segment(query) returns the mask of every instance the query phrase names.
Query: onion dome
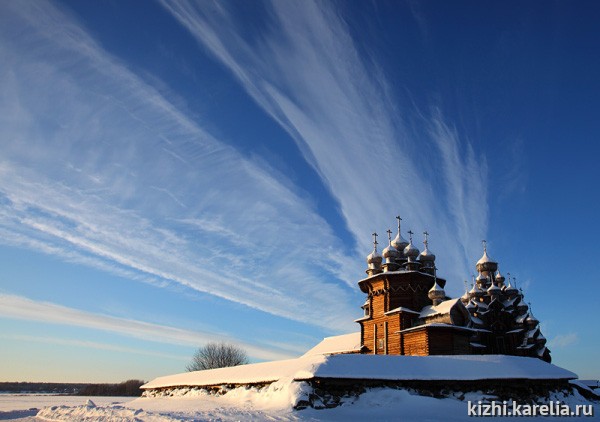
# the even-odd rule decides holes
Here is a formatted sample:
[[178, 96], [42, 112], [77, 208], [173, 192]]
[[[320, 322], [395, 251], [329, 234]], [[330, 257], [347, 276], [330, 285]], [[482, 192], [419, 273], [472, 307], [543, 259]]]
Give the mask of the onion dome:
[[521, 315], [529, 309], [528, 305], [526, 304], [522, 298], [521, 298], [518, 304], [517, 305], [517, 309]]
[[486, 277], [480, 272], [476, 279], [476, 283], [481, 286], [487, 285], [488, 281], [488, 278]]
[[539, 323], [539, 322], [530, 312], [528, 316], [524, 321], [528, 326], [533, 327], [537, 326]]
[[401, 232], [400, 221], [402, 220], [399, 215], [396, 218], [398, 222], [398, 232], [395, 238], [391, 241], [391, 245], [400, 253], [402, 253], [407, 246], [408, 246], [409, 242], [401, 236]]
[[373, 233], [374, 241], [373, 240], [374, 249], [372, 253], [367, 256], [367, 263], [369, 268], [372, 269], [377, 269], [381, 266], [382, 258], [379, 254], [377, 250], [377, 233]]
[[498, 285], [500, 285], [504, 283], [505, 279], [504, 275], [503, 277], [502, 275], [499, 270], [498, 270], [495, 276], [495, 280]]
[[465, 303], [469, 301], [470, 299], [469, 291], [467, 286], [467, 282], [465, 279], [465, 292], [461, 297], [461, 301]]
[[392, 262], [400, 256], [399, 252], [393, 245], [392, 247], [391, 238], [391, 230], [387, 230], [388, 236], [388, 240], [389, 244], [388, 245], [382, 252], [382, 257], [384, 258], [386, 263], [390, 263]]
[[484, 239], [483, 243], [484, 251], [483, 256], [479, 260], [476, 265], [476, 269], [481, 272], [491, 271], [492, 272], [496, 271], [498, 263], [494, 261], [487, 255], [487, 249], [486, 242]]
[[484, 295], [484, 291], [476, 284], [474, 284], [472, 289], [469, 291], [469, 295], [471, 296], [478, 297], [478, 298], [483, 296]]
[[367, 262], [369, 265], [373, 265], [377, 266], [381, 265], [382, 260], [382, 256], [378, 253], [376, 249], [367, 256]]
[[437, 284], [437, 280], [436, 279], [433, 286], [428, 292], [428, 296], [433, 302], [434, 306], [437, 306], [445, 297], [445, 291]]
[[405, 256], [413, 260], [417, 258], [419, 254], [419, 250], [412, 244], [412, 231], [409, 231], [409, 242], [408, 244], [403, 251]]
[[501, 293], [501, 289], [494, 283], [492, 282], [490, 287], [487, 290], [488, 295], [492, 296], [496, 296], [500, 294]]
[[512, 295], [516, 295], [518, 292], [518, 290], [514, 287], [512, 285], [509, 276], [509, 279], [508, 284], [504, 290], [505, 293], [510, 296]]
[[419, 255], [419, 260], [423, 262], [434, 262], [435, 260], [435, 256], [428, 248], [428, 235], [430, 235], [426, 232], [424, 232], [425, 238], [424, 242], [425, 248]]

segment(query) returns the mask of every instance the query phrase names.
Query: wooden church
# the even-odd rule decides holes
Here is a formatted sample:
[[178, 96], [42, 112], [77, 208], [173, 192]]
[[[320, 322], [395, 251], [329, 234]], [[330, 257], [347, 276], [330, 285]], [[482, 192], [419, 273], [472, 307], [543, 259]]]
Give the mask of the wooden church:
[[453, 299], [446, 296], [444, 289], [447, 281], [437, 276], [435, 264], [435, 256], [428, 248], [428, 235], [425, 231], [424, 250], [420, 252], [413, 244], [411, 231], [408, 242], [402, 237], [400, 227], [401, 217], [396, 217], [398, 221], [398, 233], [393, 240], [388, 229], [388, 246], [379, 254], [377, 250], [377, 236], [374, 232], [374, 250], [367, 258], [367, 277], [357, 283], [367, 297], [363, 306], [364, 316], [355, 321], [361, 326], [361, 353], [374, 354], [409, 355], [500, 354], [535, 357], [551, 362], [550, 352], [546, 346], [546, 340], [539, 329], [539, 323], [525, 302], [523, 293], [515, 288], [498, 270], [498, 263], [489, 258], [484, 241], [483, 255], [476, 265], [478, 275], [472, 286], [461, 298]]

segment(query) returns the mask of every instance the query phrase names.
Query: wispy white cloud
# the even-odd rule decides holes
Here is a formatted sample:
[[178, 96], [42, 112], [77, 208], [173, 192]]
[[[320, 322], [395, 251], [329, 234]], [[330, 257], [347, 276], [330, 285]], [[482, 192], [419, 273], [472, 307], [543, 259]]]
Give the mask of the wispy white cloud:
[[[177, 344], [196, 347], [212, 341], [232, 340], [226, 336], [207, 332], [193, 331], [135, 320], [88, 312], [47, 302], [36, 301], [20, 296], [4, 294], [0, 294], [0, 316], [8, 318], [28, 320], [44, 323], [67, 325], [106, 331], [147, 341], [169, 344]], [[242, 343], [236, 340], [234, 341], [245, 349], [249, 355], [257, 359], [270, 360], [291, 358], [290, 354], [276, 351], [272, 346], [262, 348], [254, 344]], [[89, 347], [96, 347], [92, 344], [88, 344]]]
[[3, 242], [28, 247], [132, 278], [160, 284], [175, 283], [290, 319], [342, 330], [350, 329], [355, 307], [348, 299], [357, 274], [362, 265], [339, 251], [343, 249], [339, 241], [308, 201], [299, 198], [290, 182], [274, 176], [271, 170], [215, 139], [172, 102], [163, 88], [160, 92], [102, 49], [71, 15], [46, 2], [5, 2], [0, 5], [0, 52], [4, 60], [0, 68], [0, 137], [4, 142], [0, 161], [0, 228]]
[[408, 113], [420, 114], [418, 110], [403, 110], [390, 92], [388, 81], [377, 65], [362, 58], [343, 19], [330, 3], [268, 1], [259, 35], [253, 36], [242, 30], [234, 8], [223, 2], [186, 2], [163, 0], [161, 4], [209, 51], [228, 68], [257, 103], [293, 137], [309, 163], [314, 167], [339, 203], [347, 225], [358, 243], [353, 255], [361, 256], [368, 252], [370, 235], [372, 229], [383, 230], [394, 225], [393, 217], [400, 211], [405, 219], [405, 229], [411, 228], [417, 232], [427, 228], [432, 234], [431, 247], [438, 250], [441, 272], [453, 279], [456, 293], [461, 289], [460, 279], [471, 273], [487, 228], [486, 164], [445, 120], [439, 111], [425, 118], [421, 129], [415, 133], [405, 125]]
[[549, 339], [548, 345], [552, 348], [563, 348], [575, 344], [579, 341], [579, 337], [577, 333], [569, 333], [562, 335], [557, 335], [550, 340]]
[[173, 360], [189, 361], [189, 356], [184, 356], [155, 352], [151, 350], [131, 348], [127, 347], [119, 346], [112, 344], [88, 341], [77, 340], [51, 337], [41, 337], [29, 335], [8, 335], [0, 334], [0, 338], [6, 340], [23, 342], [21, 341], [65, 346], [72, 347], [78, 347], [89, 348], [99, 350], [113, 351], [121, 353], [129, 353], [139, 355], [144, 355], [151, 356]]

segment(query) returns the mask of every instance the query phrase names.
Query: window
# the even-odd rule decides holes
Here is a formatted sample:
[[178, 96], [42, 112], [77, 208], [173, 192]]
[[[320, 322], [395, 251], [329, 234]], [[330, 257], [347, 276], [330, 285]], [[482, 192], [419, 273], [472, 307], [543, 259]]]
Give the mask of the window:
[[378, 339], [378, 349], [383, 350], [384, 348], [384, 339]]

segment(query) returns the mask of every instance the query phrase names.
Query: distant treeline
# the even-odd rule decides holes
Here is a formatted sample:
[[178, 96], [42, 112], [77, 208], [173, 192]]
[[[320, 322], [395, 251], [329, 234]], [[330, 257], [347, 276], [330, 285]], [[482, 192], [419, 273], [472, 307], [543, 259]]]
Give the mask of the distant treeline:
[[139, 388], [145, 381], [137, 380], [129, 380], [116, 384], [98, 384], [76, 383], [55, 383], [21, 382], [0, 382], [0, 393], [23, 394], [54, 394], [92, 396], [140, 396], [143, 391]]

